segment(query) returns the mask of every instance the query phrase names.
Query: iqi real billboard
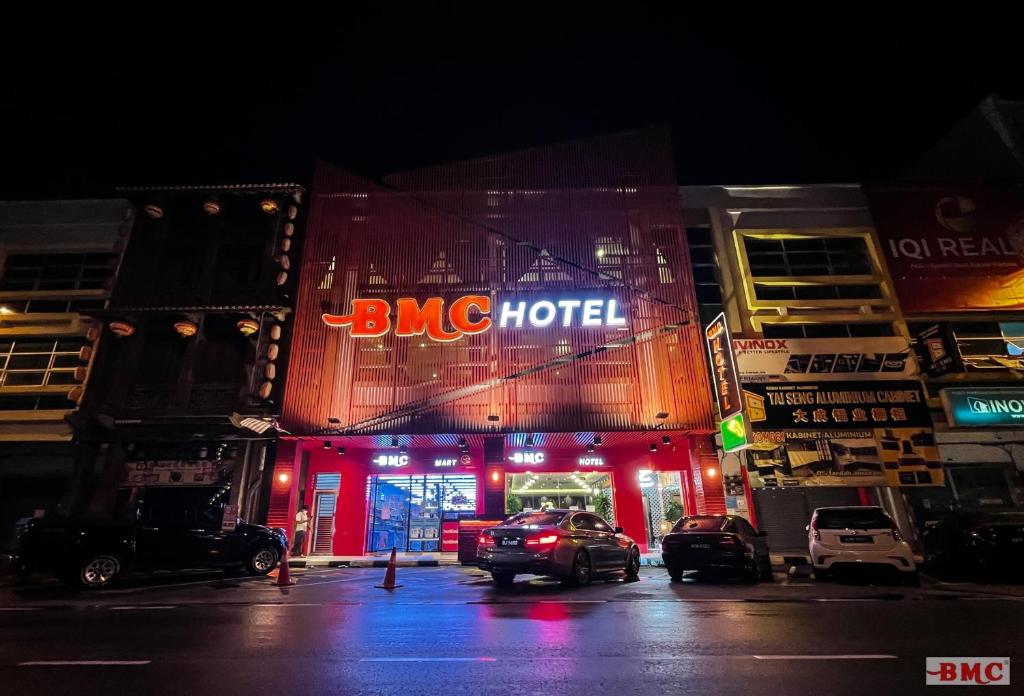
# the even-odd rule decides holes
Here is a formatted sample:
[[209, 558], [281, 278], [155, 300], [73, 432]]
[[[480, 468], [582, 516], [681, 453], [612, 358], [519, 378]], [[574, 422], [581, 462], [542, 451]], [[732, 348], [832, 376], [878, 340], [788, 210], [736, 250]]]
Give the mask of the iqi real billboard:
[[1024, 309], [1024, 188], [1019, 186], [967, 184], [923, 187], [876, 187], [867, 190], [871, 209], [890, 273], [903, 310], [910, 313]]

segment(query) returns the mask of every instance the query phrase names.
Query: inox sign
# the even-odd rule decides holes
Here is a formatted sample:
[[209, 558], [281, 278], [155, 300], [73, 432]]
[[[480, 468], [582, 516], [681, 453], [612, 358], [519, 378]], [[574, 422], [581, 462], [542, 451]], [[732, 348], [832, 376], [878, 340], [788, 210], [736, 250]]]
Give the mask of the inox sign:
[[[323, 321], [330, 326], [339, 327], [348, 326], [352, 337], [379, 337], [392, 331], [399, 336], [426, 336], [435, 341], [448, 342], [487, 331], [495, 324], [489, 295], [466, 295], [455, 300], [445, 309], [443, 297], [432, 297], [421, 302], [414, 298], [398, 298], [394, 304], [379, 298], [355, 299], [351, 301], [352, 312], [344, 315], [322, 314]], [[546, 327], [556, 324], [563, 327], [625, 327], [626, 321], [616, 298], [592, 298], [522, 301], [505, 301], [500, 304], [496, 320], [499, 328]]]

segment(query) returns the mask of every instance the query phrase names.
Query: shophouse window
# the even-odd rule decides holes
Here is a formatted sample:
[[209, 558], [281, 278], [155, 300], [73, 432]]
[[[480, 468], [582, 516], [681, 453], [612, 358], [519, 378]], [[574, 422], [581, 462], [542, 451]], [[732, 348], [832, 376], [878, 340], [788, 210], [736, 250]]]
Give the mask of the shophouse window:
[[37, 387], [76, 384], [74, 369], [79, 366], [79, 351], [86, 342], [83, 338], [30, 337], [0, 340], [0, 387]]
[[86, 313], [104, 308], [106, 300], [100, 299], [74, 300], [46, 298], [44, 299], [34, 299], [11, 301], [3, 301], [2, 306], [11, 311], [19, 314], [60, 313]]
[[250, 349], [250, 340], [237, 330], [236, 318], [210, 315], [203, 320], [203, 340], [195, 343], [195, 355], [192, 361], [193, 373], [193, 381], [197, 384], [230, 384], [243, 385], [247, 380], [247, 369], [246, 364]]
[[44, 254], [12, 254], [7, 257], [0, 275], [0, 291], [36, 291], [102, 289], [105, 281], [111, 272], [110, 262], [116, 257], [108, 253], [48, 253]]
[[1002, 356], [1008, 354], [1008, 347], [1000, 326], [1000, 322], [954, 322], [953, 328], [962, 356]]
[[882, 294], [880, 285], [869, 284], [854, 284], [832, 285], [819, 284], [809, 285], [772, 285], [761, 283], [754, 283], [757, 300], [804, 300], [809, 301], [863, 299], [880, 299]]
[[[968, 371], [1000, 370], [1008, 368], [1019, 369], [1024, 365], [1024, 324], [1019, 322], [979, 321], [961, 321], [952, 323], [953, 332], [965, 367]], [[935, 322], [915, 322], [907, 325], [911, 335], [915, 336]]]
[[622, 280], [623, 275], [622, 267], [624, 258], [629, 255], [620, 237], [596, 237], [595, 242], [595, 253], [597, 268], [606, 276]]
[[710, 228], [705, 226], [686, 227], [686, 236], [694, 280], [695, 291], [702, 323], [706, 324], [723, 311], [723, 304], [720, 279]]
[[556, 260], [548, 250], [542, 250], [533, 260], [527, 270], [516, 281], [522, 283], [550, 283], [569, 282], [573, 280], [564, 263]]
[[762, 329], [765, 338], [834, 338], [891, 336], [895, 334], [891, 323], [870, 322], [860, 323], [837, 323], [815, 324], [781, 323], [774, 323], [764, 322]]
[[752, 276], [757, 277], [780, 276], [792, 277], [842, 275], [866, 275], [872, 273], [872, 265], [865, 241], [862, 237], [830, 237], [787, 239], [765, 238], [746, 236], [744, 242]]
[[222, 244], [217, 251], [217, 256], [214, 275], [215, 291], [221, 292], [230, 291], [246, 290], [254, 286], [258, 281], [263, 262], [264, 245], [260, 239], [256, 238], [243, 242]]
[[146, 341], [137, 379], [138, 383], [150, 385], [167, 385], [176, 384], [181, 376], [181, 367], [188, 344], [174, 331], [165, 317], [149, 322], [145, 334]]
[[36, 394], [9, 394], [0, 396], [0, 411], [62, 410], [72, 410], [76, 405], [63, 394], [54, 395]]

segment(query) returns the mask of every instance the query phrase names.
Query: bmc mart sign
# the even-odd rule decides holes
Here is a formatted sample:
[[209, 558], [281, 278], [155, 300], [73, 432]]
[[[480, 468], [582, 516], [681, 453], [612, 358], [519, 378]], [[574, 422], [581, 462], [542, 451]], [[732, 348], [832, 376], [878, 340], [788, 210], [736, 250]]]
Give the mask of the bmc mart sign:
[[948, 388], [941, 390], [940, 397], [950, 425], [956, 427], [987, 426], [1013, 426], [1024, 427], [1024, 389], [1008, 388]]
[[[491, 315], [492, 304], [490, 295], [465, 295], [454, 300], [446, 310], [444, 297], [432, 297], [421, 302], [414, 298], [398, 298], [393, 305], [387, 300], [379, 298], [355, 299], [351, 301], [352, 311], [347, 315], [322, 314], [323, 322], [334, 327], [349, 326], [352, 337], [379, 337], [393, 331], [396, 336], [424, 336], [439, 342], [455, 341], [467, 335], [483, 333], [491, 329], [495, 322]], [[586, 328], [625, 327], [626, 320], [616, 299], [609, 297], [542, 299], [530, 301], [504, 301], [500, 303], [497, 321], [499, 328], [542, 328], [558, 324], [563, 327], [581, 326]]]

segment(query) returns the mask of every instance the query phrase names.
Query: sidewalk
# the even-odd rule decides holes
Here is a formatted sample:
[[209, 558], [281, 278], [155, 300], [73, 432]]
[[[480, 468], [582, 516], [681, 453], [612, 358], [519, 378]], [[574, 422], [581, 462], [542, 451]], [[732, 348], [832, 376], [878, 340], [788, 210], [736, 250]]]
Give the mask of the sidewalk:
[[[387, 566], [390, 558], [390, 552], [357, 556], [334, 556], [320, 555], [289, 559], [289, 568], [351, 567], [356, 568], [383, 568]], [[396, 567], [432, 567], [460, 565], [456, 553], [402, 552], [396, 554]]]
[[[355, 556], [332, 556], [320, 555], [289, 559], [289, 568], [346, 567], [359, 568], [382, 568], [387, 566], [390, 554], [386, 553]], [[396, 555], [396, 566], [401, 567], [433, 567], [461, 565], [455, 553], [433, 553], [401, 552]], [[792, 555], [788, 553], [779, 554], [771, 553], [772, 567], [784, 570], [787, 566], [796, 563], [799, 558], [808, 563], [807, 555], [794, 552]], [[663, 567], [661, 553], [652, 552], [641, 555], [641, 565], [646, 566]]]

